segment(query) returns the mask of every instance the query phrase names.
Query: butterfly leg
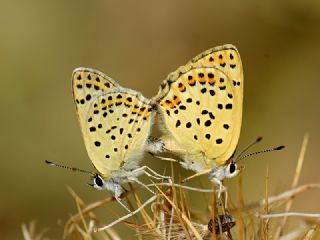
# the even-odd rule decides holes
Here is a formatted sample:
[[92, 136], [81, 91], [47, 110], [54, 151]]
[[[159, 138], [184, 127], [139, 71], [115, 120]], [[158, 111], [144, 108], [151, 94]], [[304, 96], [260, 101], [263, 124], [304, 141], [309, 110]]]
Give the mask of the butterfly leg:
[[218, 188], [218, 199], [221, 199], [221, 196], [222, 192], [226, 192], [226, 189], [224, 185], [223, 187], [222, 181], [217, 178], [212, 178], [211, 180]]
[[119, 185], [120, 186], [116, 186], [115, 189], [114, 196], [118, 203], [129, 212], [131, 212], [131, 210], [123, 203], [121, 198], [120, 197], [122, 193], [121, 186]]
[[157, 177], [153, 175], [146, 171], [143, 171], [145, 175], [146, 174], [148, 177], [158, 180], [162, 180], [164, 178], [158, 177]]
[[135, 177], [130, 177], [129, 180], [135, 182], [140, 185], [147, 189], [148, 191], [155, 195], [156, 195], [154, 191], [153, 191], [146, 185], [140, 181]]
[[144, 170], [146, 170], [150, 171], [153, 175], [154, 176], [150, 175], [150, 177], [158, 177], [159, 180], [164, 179], [171, 179], [171, 178], [170, 176], [166, 176], [159, 174], [149, 167], [148, 166], [144, 166], [141, 168], [143, 168], [146, 175], [151, 174], [146, 171]]
[[148, 186], [161, 186], [176, 187], [192, 191], [207, 193], [210, 193], [215, 192], [211, 189], [205, 189], [193, 187], [190, 187], [185, 185], [177, 184], [172, 182], [170, 178], [168, 183], [156, 183], [146, 185]]
[[205, 170], [205, 171], [197, 173], [186, 178], [181, 181], [181, 183], [184, 183], [188, 181], [193, 178], [203, 175], [207, 174], [211, 172], [211, 170]]
[[149, 152], [150, 156], [151, 154], [152, 156], [164, 161], [174, 162], [178, 162], [178, 160], [171, 158], [167, 157], [163, 157], [155, 154], [153, 152]]
[[[159, 174], [147, 166], [143, 166], [139, 168], [138, 168], [133, 171], [133, 175], [136, 172], [140, 172], [140, 171], [147, 175], [147, 176], [155, 179], [157, 180], [170, 179], [172, 178], [168, 176], [164, 176]], [[151, 174], [147, 171], [149, 171], [153, 174]]]

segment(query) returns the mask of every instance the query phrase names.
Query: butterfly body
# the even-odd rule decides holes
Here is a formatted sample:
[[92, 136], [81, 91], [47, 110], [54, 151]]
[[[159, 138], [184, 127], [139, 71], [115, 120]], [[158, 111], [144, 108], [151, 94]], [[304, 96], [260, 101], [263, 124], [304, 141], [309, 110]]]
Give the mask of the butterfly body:
[[239, 53], [235, 47], [231, 45], [224, 45], [204, 52], [194, 58], [184, 66], [180, 67], [174, 72], [168, 75], [167, 79], [161, 84], [158, 94], [154, 99], [158, 104], [157, 104], [163, 136], [161, 138], [167, 151], [180, 156], [183, 160], [182, 164], [185, 168], [193, 170], [197, 172], [201, 172], [227, 166], [237, 146], [241, 127], [243, 92], [243, 78], [242, 67]]

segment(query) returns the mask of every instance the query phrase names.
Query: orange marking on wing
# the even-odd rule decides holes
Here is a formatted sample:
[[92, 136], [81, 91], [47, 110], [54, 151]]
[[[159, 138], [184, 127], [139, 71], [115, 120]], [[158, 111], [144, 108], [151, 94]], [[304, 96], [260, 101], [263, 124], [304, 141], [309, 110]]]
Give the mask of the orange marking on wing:
[[117, 99], [115, 103], [117, 105], [118, 105], [122, 104], [123, 100], [121, 99]]
[[175, 106], [173, 102], [169, 102], [171, 103], [167, 103], [167, 105], [169, 108], [173, 108]]
[[132, 106], [132, 102], [126, 100], [124, 104], [127, 106], [131, 107]]
[[209, 84], [213, 84], [215, 82], [215, 78], [209, 78], [208, 80]]
[[177, 96], [175, 94], [172, 101], [171, 101], [167, 99], [167, 100], [161, 102], [160, 105], [164, 107], [165, 108], [174, 108], [175, 106], [180, 104], [181, 103], [181, 99]]
[[114, 101], [113, 103], [113, 100], [109, 100], [108, 99], [107, 104], [108, 107], [113, 105]]
[[178, 88], [180, 92], [184, 92], [186, 89], [186, 88], [182, 83], [179, 88], [178, 86]]
[[113, 100], [107, 100], [109, 101], [104, 102], [106, 103], [100, 104], [100, 108], [106, 108], [112, 106], [114, 102]]
[[101, 109], [108, 107], [108, 104], [104, 103], [106, 104], [100, 104], [100, 108], [103, 108]]
[[99, 88], [99, 89], [106, 90], [109, 88], [105, 86], [105, 85], [100, 82], [95, 82], [94, 85], [95, 86]]
[[175, 95], [173, 101], [172, 102], [174, 106], [178, 105], [182, 102], [181, 101], [179, 97]]
[[165, 108], [173, 108], [174, 107], [174, 103], [173, 102], [169, 100], [165, 100], [165, 102], [162, 102], [162, 106]]
[[136, 113], [140, 116], [142, 116], [144, 112], [143, 111], [139, 111]]
[[195, 84], [195, 79], [193, 77], [190, 81], [188, 78], [188, 84], [193, 85]]
[[135, 108], [132, 110], [132, 113], [140, 114], [138, 113], [140, 112], [139, 109]]
[[203, 76], [202, 78], [199, 78], [199, 82], [202, 83], [202, 84], [206, 82], [206, 80]]
[[141, 116], [142, 115], [144, 120], [147, 120], [149, 118], [150, 114], [148, 111], [146, 111], [142, 112]]

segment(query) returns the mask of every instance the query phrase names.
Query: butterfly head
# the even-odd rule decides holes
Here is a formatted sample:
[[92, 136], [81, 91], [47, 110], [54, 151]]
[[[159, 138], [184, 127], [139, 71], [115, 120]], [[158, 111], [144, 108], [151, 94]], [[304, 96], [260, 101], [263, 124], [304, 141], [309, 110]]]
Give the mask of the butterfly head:
[[92, 183], [89, 183], [89, 185], [98, 190], [101, 190], [106, 188], [105, 186], [105, 182], [103, 178], [98, 174], [95, 174], [92, 178]]
[[243, 166], [240, 166], [235, 163], [235, 161], [231, 160], [233, 161], [229, 161], [231, 162], [225, 166], [224, 171], [224, 178], [232, 178], [238, 175], [239, 173], [243, 168]]
[[230, 162], [223, 166], [219, 166], [215, 168], [210, 172], [209, 177], [212, 181], [215, 179], [220, 180], [220, 181], [226, 178], [232, 178], [238, 175], [240, 172], [244, 167], [239, 165], [234, 162], [236, 161], [231, 160]]
[[106, 179], [102, 176], [97, 173], [98, 174], [93, 175], [92, 180], [92, 182], [87, 185], [89, 185], [93, 187], [93, 188], [98, 190], [102, 190], [106, 189], [110, 191], [115, 192], [115, 190], [118, 186], [119, 184], [112, 179], [113, 178]]

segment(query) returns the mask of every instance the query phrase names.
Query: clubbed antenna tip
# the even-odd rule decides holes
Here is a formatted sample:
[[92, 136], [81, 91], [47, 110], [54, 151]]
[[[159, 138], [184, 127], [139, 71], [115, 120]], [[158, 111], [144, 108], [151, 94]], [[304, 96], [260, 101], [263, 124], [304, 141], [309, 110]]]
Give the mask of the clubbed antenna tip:
[[285, 146], [283, 145], [276, 147], [275, 150], [281, 150], [285, 148]]
[[54, 163], [50, 161], [46, 160], [45, 159], [45, 163], [52, 165], [54, 165]]

